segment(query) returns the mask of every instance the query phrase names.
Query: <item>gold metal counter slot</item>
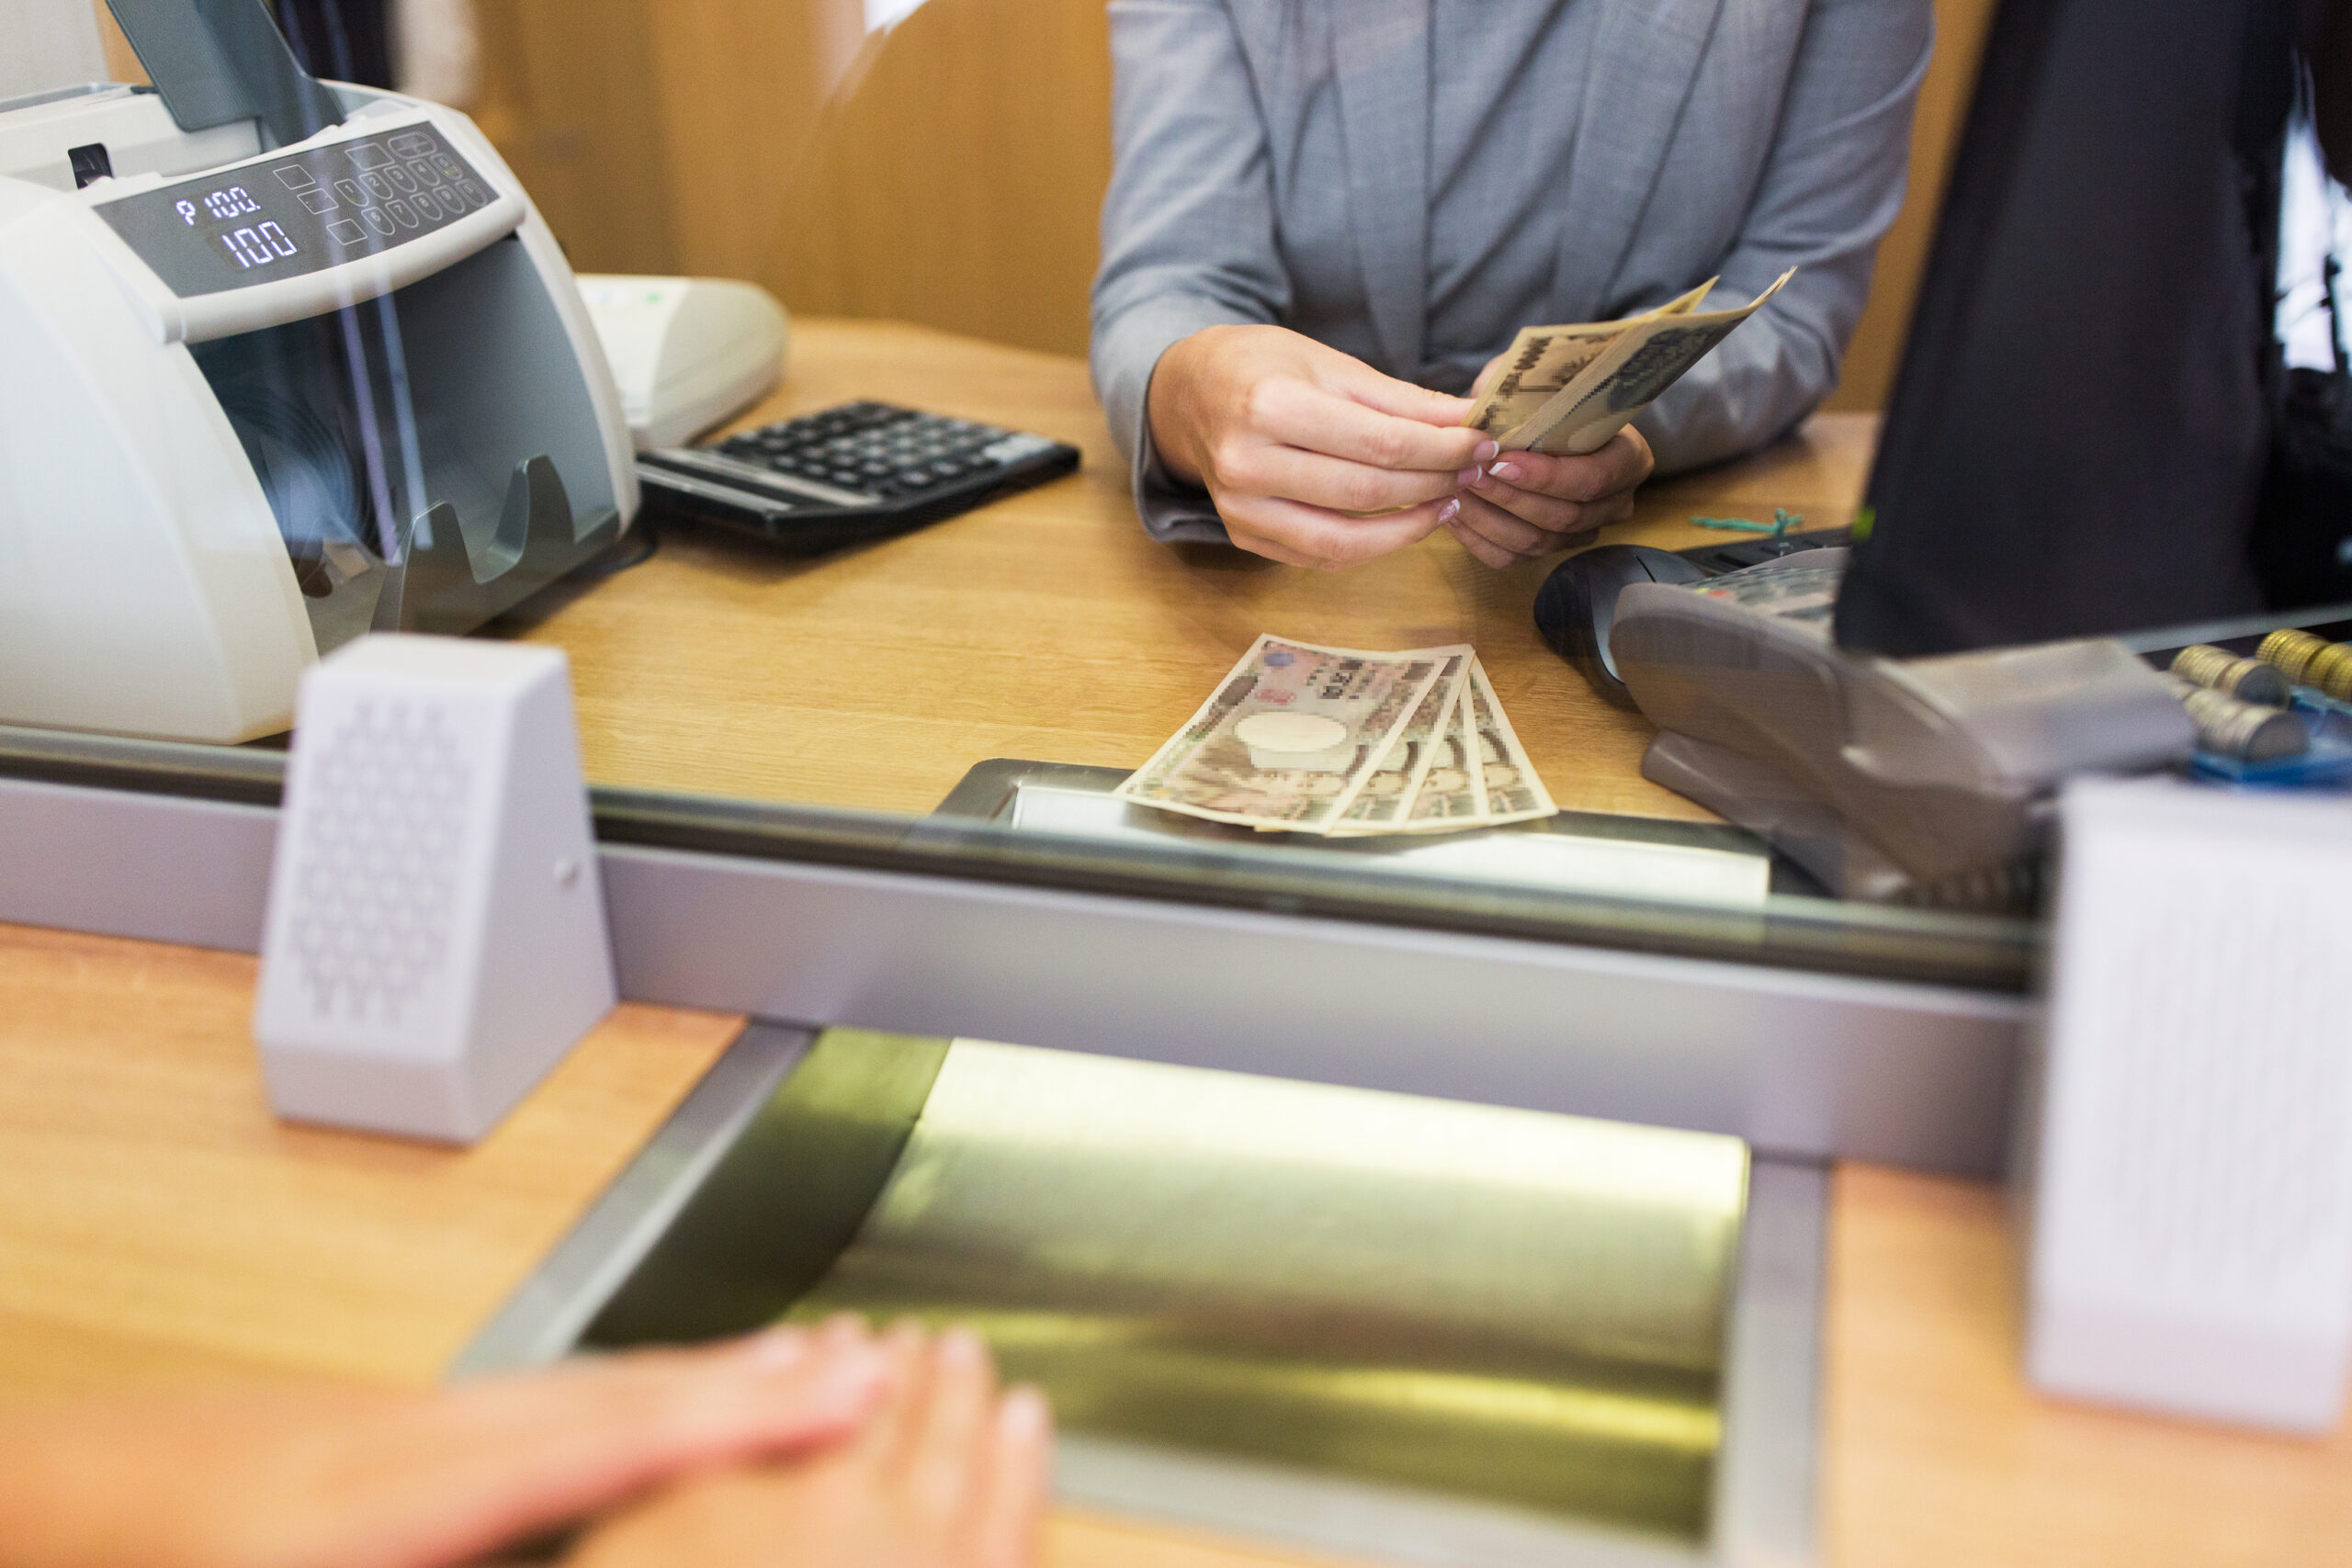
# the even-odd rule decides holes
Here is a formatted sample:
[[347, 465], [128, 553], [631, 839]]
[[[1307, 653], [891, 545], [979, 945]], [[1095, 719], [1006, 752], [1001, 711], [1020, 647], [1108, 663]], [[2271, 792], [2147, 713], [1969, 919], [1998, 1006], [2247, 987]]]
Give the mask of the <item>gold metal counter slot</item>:
[[1724, 1329], [1748, 1176], [1745, 1145], [1727, 1138], [970, 1041], [941, 1043], [835, 1030], [822, 1037], [589, 1332], [594, 1344], [678, 1337], [842, 1310], [972, 1323], [991, 1340], [1008, 1376], [1044, 1385], [1066, 1431], [1503, 1504], [1701, 1543], [1721, 1438]]
[[821, 1292], [795, 1320], [842, 1309], [974, 1325], [995, 1347], [1006, 1376], [1046, 1387], [1065, 1428], [1496, 1501], [1699, 1540], [1703, 1532], [1711, 1469], [1721, 1432], [1712, 1383], [1688, 1379], [1693, 1386], [1608, 1386], [1606, 1371], [1554, 1365], [1509, 1373], [1332, 1358], [1300, 1347], [1261, 1348], [1218, 1342], [1168, 1343], [1147, 1323], [1122, 1325], [1111, 1335], [1073, 1315], [1007, 1324], [1005, 1314], [936, 1299], [893, 1300]]

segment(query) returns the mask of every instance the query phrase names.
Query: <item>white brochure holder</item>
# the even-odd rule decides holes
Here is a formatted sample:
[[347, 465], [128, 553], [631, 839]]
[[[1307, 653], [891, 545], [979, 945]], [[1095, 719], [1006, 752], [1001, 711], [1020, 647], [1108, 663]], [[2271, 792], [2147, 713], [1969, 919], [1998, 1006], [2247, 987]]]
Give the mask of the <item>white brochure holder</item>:
[[2063, 860], [2047, 1024], [2019, 1148], [2032, 1225], [2026, 1369], [2033, 1383], [2052, 1393], [2197, 1417], [2306, 1432], [2332, 1429], [2344, 1410], [2352, 1336], [2352, 979], [2342, 909], [2352, 878], [2352, 805], [2340, 798], [2228, 792], [2168, 782], [2078, 782], [2062, 802]]
[[616, 1003], [616, 986], [564, 656], [550, 649], [422, 636], [363, 637], [305, 674], [273, 873], [254, 1028], [272, 1101], [283, 1117], [437, 1139], [471, 1142], [492, 1128]]

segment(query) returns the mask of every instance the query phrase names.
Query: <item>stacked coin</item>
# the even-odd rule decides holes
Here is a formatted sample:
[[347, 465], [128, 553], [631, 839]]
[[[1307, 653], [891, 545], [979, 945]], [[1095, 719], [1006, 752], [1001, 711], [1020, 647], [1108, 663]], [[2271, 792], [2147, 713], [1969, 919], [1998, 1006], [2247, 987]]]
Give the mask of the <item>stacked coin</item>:
[[2200, 750], [2245, 761], [2262, 762], [2300, 755], [2309, 750], [2310, 732], [2300, 719], [2279, 708], [2244, 702], [2217, 691], [2176, 679], [2174, 685], [2197, 728]]
[[2196, 684], [2251, 703], [2283, 708], [2289, 703], [2291, 687], [2279, 668], [2256, 659], [2240, 658], [2222, 649], [2208, 645], [2193, 645], [2180, 650], [2170, 666], [2171, 672]]
[[2326, 646], [2325, 640], [2305, 631], [2283, 629], [2266, 636], [2257, 651], [2257, 658], [2278, 668], [2290, 682], [2301, 683], [2306, 667], [2314, 654]]
[[2352, 645], [2342, 643], [2329, 643], [2311, 658], [2304, 671], [2304, 681], [2337, 701], [2352, 701]]
[[2278, 667], [2291, 682], [2311, 686], [2340, 701], [2352, 701], [2352, 645], [2334, 643], [2304, 631], [2282, 630], [2267, 636], [2258, 651], [2258, 658]]

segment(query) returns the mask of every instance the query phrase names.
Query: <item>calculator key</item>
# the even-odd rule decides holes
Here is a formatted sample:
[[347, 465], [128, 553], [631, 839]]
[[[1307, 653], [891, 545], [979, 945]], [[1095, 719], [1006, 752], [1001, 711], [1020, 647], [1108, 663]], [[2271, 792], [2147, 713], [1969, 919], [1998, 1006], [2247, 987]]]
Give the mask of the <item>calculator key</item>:
[[997, 463], [1008, 463], [1019, 460], [1050, 449], [1054, 444], [1045, 436], [1013, 433], [986, 447], [984, 456]]

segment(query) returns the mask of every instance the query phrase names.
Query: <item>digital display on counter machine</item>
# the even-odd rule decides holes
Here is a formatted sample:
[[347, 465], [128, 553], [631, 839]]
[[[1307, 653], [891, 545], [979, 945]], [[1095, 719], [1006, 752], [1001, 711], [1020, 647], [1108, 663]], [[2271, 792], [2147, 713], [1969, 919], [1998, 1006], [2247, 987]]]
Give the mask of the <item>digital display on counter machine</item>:
[[191, 298], [321, 270], [430, 234], [489, 205], [496, 197], [491, 186], [428, 126], [382, 131], [96, 205], [96, 209], [179, 298]]

